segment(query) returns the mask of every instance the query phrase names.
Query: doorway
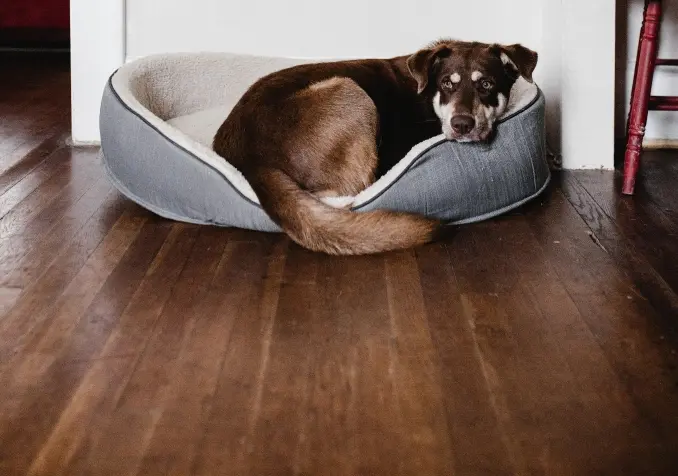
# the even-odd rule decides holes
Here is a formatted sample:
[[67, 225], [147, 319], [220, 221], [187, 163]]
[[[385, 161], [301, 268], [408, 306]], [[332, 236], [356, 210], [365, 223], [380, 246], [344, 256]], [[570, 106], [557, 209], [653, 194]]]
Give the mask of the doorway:
[[70, 46], [69, 16], [70, 10], [69, 0], [3, 0], [0, 5], [0, 49], [33, 50], [68, 50]]

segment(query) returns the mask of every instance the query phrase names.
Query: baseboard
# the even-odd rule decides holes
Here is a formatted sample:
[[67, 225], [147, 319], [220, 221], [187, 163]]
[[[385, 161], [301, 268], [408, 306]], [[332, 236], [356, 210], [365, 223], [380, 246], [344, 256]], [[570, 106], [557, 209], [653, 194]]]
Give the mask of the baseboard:
[[99, 147], [101, 144], [100, 140], [82, 141], [84, 140], [74, 140], [70, 137], [66, 142], [68, 146], [73, 147]]
[[[678, 139], [660, 139], [644, 138], [642, 145], [643, 149], [653, 150], [670, 149], [678, 149]], [[626, 137], [621, 136], [617, 136], [615, 140], [615, 155], [620, 157], [623, 159], [626, 143]]]
[[657, 149], [678, 149], [678, 139], [645, 139], [643, 142], [643, 148], [652, 150]]

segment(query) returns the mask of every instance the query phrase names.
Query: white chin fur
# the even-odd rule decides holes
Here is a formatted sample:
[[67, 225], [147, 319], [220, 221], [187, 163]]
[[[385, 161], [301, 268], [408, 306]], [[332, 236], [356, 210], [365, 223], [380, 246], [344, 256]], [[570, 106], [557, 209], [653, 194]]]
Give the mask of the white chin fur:
[[451, 119], [454, 113], [454, 111], [451, 104], [441, 105], [440, 102], [440, 92], [437, 92], [433, 99], [433, 107], [436, 114], [439, 118], [441, 123], [442, 131], [446, 138], [451, 139], [453, 133], [451, 127]]
[[442, 120], [442, 114], [440, 102], [440, 92], [437, 92], [434, 97], [433, 100], [433, 107], [435, 112], [438, 117]]
[[500, 93], [498, 95], [498, 105], [496, 109], [496, 117], [500, 117], [505, 111], [508, 103], [507, 97], [504, 94]]

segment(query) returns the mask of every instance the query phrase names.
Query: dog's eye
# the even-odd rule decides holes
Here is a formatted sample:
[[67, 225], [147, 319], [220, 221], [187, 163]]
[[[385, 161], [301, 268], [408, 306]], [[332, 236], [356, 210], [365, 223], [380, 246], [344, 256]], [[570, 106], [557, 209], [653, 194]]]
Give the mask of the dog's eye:
[[454, 86], [454, 84], [450, 78], [446, 78], [441, 82], [441, 86], [446, 89], [452, 89]]
[[492, 84], [490, 81], [486, 80], [482, 80], [481, 83], [481, 87], [485, 90], [489, 90], [492, 88]]

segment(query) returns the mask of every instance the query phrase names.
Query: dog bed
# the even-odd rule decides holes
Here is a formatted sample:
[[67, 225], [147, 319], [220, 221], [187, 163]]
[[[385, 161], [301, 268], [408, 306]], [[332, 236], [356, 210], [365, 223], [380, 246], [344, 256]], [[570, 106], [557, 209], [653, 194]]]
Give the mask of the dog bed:
[[[177, 221], [235, 227], [265, 231], [281, 231], [260, 206], [256, 195], [239, 171], [210, 149], [212, 138], [230, 110], [251, 83], [263, 75], [305, 61], [213, 53], [174, 53], [151, 56], [128, 63], [113, 73], [104, 90], [100, 113], [102, 162], [113, 184], [127, 197], [160, 216]], [[349, 207], [357, 212], [380, 209], [414, 212], [458, 224], [480, 221], [506, 212], [537, 196], [551, 179], [545, 156], [544, 98], [539, 88], [521, 78], [514, 85], [507, 110], [497, 125], [496, 138], [490, 143], [460, 143], [448, 141], [441, 135], [418, 144], [386, 174], [355, 197], [340, 197], [329, 204]]]

